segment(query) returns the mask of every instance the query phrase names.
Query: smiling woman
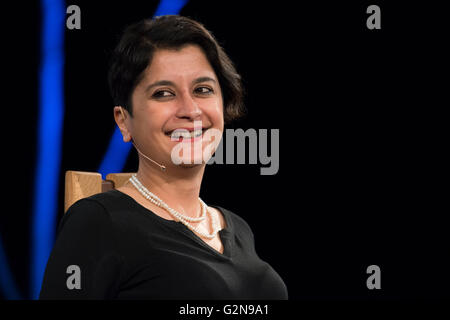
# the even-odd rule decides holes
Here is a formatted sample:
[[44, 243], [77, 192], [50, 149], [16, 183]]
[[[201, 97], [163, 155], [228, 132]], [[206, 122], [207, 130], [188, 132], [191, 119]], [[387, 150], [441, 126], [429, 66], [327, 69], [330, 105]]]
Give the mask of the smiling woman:
[[[202, 25], [194, 20], [179, 16], [162, 16], [152, 20], [146, 20], [130, 26], [125, 30], [119, 43], [113, 53], [109, 77], [109, 82], [113, 99], [117, 105], [122, 105], [132, 116], [131, 99], [133, 90], [142, 79], [145, 70], [153, 59], [153, 55], [162, 49], [177, 51], [188, 45], [197, 45], [203, 52], [219, 81], [222, 90], [225, 110], [224, 117], [226, 122], [236, 119], [243, 114], [243, 104], [242, 100], [243, 92], [240, 75], [236, 71], [232, 62], [208, 30]], [[166, 81], [169, 79], [159, 79], [159, 81]]]
[[[180, 16], [164, 16], [151, 20], [144, 20], [127, 28], [113, 54], [109, 77], [109, 82], [115, 105], [114, 116], [125, 142], [132, 141], [139, 153], [139, 169], [123, 187], [80, 200], [70, 207], [60, 224], [56, 243], [48, 262], [40, 297], [46, 299], [287, 299], [288, 295], [286, 285], [274, 269], [257, 256], [253, 233], [247, 222], [238, 215], [224, 208], [205, 204], [199, 196], [207, 159], [203, 151], [207, 149], [213, 152], [218, 143], [204, 138], [212, 133], [222, 135], [225, 122], [238, 118], [243, 111], [241, 79], [230, 60], [211, 34], [199, 22]], [[172, 161], [172, 151], [178, 144], [198, 146], [179, 156], [191, 160], [180, 163]], [[77, 275], [70, 274], [72, 270], [79, 270]]]

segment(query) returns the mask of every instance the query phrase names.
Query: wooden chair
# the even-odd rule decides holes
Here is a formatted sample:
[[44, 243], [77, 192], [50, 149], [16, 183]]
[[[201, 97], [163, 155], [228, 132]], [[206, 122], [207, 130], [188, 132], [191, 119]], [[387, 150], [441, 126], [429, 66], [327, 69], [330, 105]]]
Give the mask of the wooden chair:
[[72, 171], [66, 171], [65, 178], [65, 189], [64, 214], [72, 204], [81, 199], [99, 193], [114, 189], [120, 187], [126, 183], [133, 173], [111, 173], [106, 176], [106, 180], [103, 180], [101, 174], [94, 172]]

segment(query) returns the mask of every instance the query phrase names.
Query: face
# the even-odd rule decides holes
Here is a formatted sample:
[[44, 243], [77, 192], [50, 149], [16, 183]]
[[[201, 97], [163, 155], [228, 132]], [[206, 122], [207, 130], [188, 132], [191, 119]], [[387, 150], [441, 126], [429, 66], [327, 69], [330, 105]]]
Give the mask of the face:
[[214, 71], [202, 50], [197, 46], [191, 45], [179, 50], [159, 50], [155, 52], [151, 63], [144, 72], [144, 77], [135, 89], [132, 95], [133, 117], [127, 117], [124, 126], [120, 124], [125, 141], [133, 140], [141, 151], [154, 160], [167, 166], [178, 165], [181, 159], [187, 166], [203, 164], [208, 160], [204, 154], [211, 155], [218, 143], [218, 133], [221, 137], [224, 128], [222, 93], [218, 80]]

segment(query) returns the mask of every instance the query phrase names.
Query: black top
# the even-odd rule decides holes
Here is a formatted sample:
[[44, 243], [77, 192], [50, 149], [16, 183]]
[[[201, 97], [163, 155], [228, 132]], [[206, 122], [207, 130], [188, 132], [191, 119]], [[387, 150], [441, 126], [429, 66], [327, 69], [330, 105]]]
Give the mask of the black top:
[[281, 278], [268, 263], [260, 259], [255, 251], [254, 236], [249, 226], [242, 218], [230, 211], [220, 207], [214, 207], [222, 212], [226, 223], [226, 228], [218, 231], [224, 247], [223, 254], [212, 248], [181, 222], [164, 219], [141, 205], [131, 197], [117, 190], [112, 190], [80, 200], [71, 206], [59, 224], [57, 239], [48, 261], [40, 294], [40, 299], [215, 299], [288, 299], [288, 294], [286, 286]]

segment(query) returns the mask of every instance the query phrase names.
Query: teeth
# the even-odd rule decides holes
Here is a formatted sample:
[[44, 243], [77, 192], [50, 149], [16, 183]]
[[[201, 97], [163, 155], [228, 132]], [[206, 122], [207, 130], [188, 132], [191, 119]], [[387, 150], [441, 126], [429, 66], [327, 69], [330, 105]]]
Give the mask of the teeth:
[[194, 138], [198, 137], [202, 135], [202, 129], [198, 129], [193, 131], [180, 130], [176, 130], [171, 134], [171, 138], [178, 139], [181, 137], [187, 139]]
[[202, 135], [202, 129], [198, 129], [192, 132], [192, 133], [194, 137], [198, 137]]

